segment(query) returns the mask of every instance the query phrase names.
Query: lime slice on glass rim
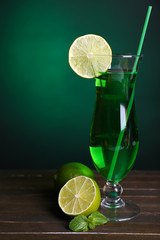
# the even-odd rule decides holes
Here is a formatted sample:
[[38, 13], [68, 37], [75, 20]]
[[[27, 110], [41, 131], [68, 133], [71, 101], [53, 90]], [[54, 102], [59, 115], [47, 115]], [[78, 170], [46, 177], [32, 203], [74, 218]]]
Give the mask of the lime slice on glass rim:
[[90, 214], [98, 209], [100, 205], [101, 200], [101, 196], [99, 188], [95, 180], [92, 179], [85, 176], [77, 176], [77, 177], [70, 179], [61, 189], [59, 193], [58, 199], [58, 203], [62, 211], [66, 214], [72, 216], [76, 216], [82, 214], [86, 216], [90, 215]]
[[101, 75], [101, 72], [106, 72], [108, 69], [111, 63], [112, 59], [112, 51], [109, 45], [105, 39], [97, 35], [93, 34], [87, 34], [76, 39], [72, 44], [69, 50], [69, 62], [70, 66], [73, 70], [76, 73], [80, 76], [86, 78], [93, 78], [97, 77]]

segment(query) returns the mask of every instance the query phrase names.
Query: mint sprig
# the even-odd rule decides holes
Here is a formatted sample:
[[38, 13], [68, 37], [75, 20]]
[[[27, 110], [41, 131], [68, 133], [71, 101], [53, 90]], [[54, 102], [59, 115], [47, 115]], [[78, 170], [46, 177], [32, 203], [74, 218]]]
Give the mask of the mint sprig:
[[69, 225], [69, 229], [75, 232], [84, 231], [88, 231], [89, 229], [93, 229], [92, 230], [98, 225], [102, 225], [108, 222], [107, 218], [102, 214], [97, 211], [93, 212], [90, 216], [89, 214], [88, 219], [87, 217], [83, 215], [79, 215], [75, 217], [70, 221]]
[[89, 222], [90, 222], [96, 226], [97, 225], [102, 225], [106, 223], [108, 221], [106, 217], [102, 214], [97, 211], [95, 212], [93, 212], [88, 218]]
[[81, 231], [87, 231], [88, 229], [88, 224], [87, 217], [83, 215], [79, 215], [75, 217], [74, 217], [69, 224], [70, 231], [71, 230], [76, 232]]

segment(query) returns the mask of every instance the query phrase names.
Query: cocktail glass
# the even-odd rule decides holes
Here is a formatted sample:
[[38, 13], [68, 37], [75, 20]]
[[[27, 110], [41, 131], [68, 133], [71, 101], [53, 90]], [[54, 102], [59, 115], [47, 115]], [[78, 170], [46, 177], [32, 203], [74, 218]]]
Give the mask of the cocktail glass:
[[120, 198], [123, 189], [119, 183], [130, 171], [134, 163], [138, 150], [139, 143], [137, 122], [136, 118], [134, 98], [136, 77], [138, 69], [142, 56], [129, 54], [125, 55], [114, 54], [112, 56], [112, 62], [110, 67], [107, 72], [103, 73], [100, 77], [96, 78], [96, 100], [90, 135], [90, 151], [95, 167], [100, 174], [105, 178], [106, 182], [105, 186], [103, 188], [104, 198], [102, 198], [101, 205], [99, 211], [103, 213], [111, 221], [122, 221], [131, 219], [138, 215], [140, 211], [139, 207], [130, 201], [125, 201]]

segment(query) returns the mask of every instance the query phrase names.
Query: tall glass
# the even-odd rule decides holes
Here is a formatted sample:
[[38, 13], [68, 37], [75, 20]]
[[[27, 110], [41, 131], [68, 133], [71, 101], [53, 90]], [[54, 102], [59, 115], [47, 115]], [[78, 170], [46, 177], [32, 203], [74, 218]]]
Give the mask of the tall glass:
[[110, 67], [106, 73], [102, 73], [100, 77], [96, 78], [96, 100], [90, 135], [90, 151], [96, 170], [105, 178], [106, 183], [103, 189], [104, 195], [105, 196], [102, 200], [100, 210], [110, 221], [121, 221], [128, 220], [138, 215], [140, 211], [139, 207], [129, 201], [125, 201], [120, 198], [120, 196], [123, 190], [119, 183], [128, 173], [131, 169], [134, 163], [138, 150], [139, 142], [134, 100], [135, 85], [138, 67], [142, 57], [140, 56], [128, 54], [129, 55], [112, 55], [112, 62]]

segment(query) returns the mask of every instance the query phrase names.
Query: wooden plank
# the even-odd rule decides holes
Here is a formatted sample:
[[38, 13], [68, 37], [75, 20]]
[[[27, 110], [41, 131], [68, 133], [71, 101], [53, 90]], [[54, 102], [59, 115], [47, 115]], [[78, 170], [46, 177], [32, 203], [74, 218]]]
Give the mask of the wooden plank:
[[55, 234], [52, 232], [45, 233], [43, 232], [40, 234], [35, 232], [33, 233], [29, 233], [27, 232], [21, 233], [18, 232], [14, 234], [13, 233], [3, 234], [0, 235], [0, 240], [45, 240], [61, 240], [65, 238], [65, 240], [89, 240], [93, 239], [100, 240], [125, 240], [152, 240], [159, 240], [160, 238], [159, 234], [158, 236], [153, 234], [152, 235], [148, 234], [141, 234], [137, 233], [136, 235], [131, 233], [125, 233], [127, 234], [119, 233], [112, 233], [114, 234], [106, 233], [90, 233], [92, 232], [86, 233], [69, 233], [69, 234], [58, 232]]
[[[109, 222], [106, 224], [102, 226], [97, 226], [95, 230], [92, 230], [92, 232], [102, 232], [111, 233], [115, 232], [130, 233], [137, 233], [135, 232], [144, 233], [153, 233], [160, 234], [160, 228], [159, 230], [160, 223], [157, 215], [157, 218], [152, 216], [147, 218], [149, 219], [145, 221], [146, 217], [147, 216], [140, 216], [142, 217], [137, 217], [137, 221], [129, 220], [131, 221], [125, 222], [115, 222], [113, 223]], [[43, 231], [48, 232], [70, 232], [68, 226], [69, 220], [68, 218], [65, 222], [64, 220], [58, 221], [47, 221], [43, 220], [39, 221], [0, 221], [0, 232], [3, 233], [1, 232], [7, 233], [8, 231], [9, 230], [9, 232], [24, 232], [26, 231], [30, 232], [34, 231], [39, 233]], [[8, 226], [10, 226], [10, 227], [8, 230]], [[155, 221], [158, 220], [157, 222]]]

